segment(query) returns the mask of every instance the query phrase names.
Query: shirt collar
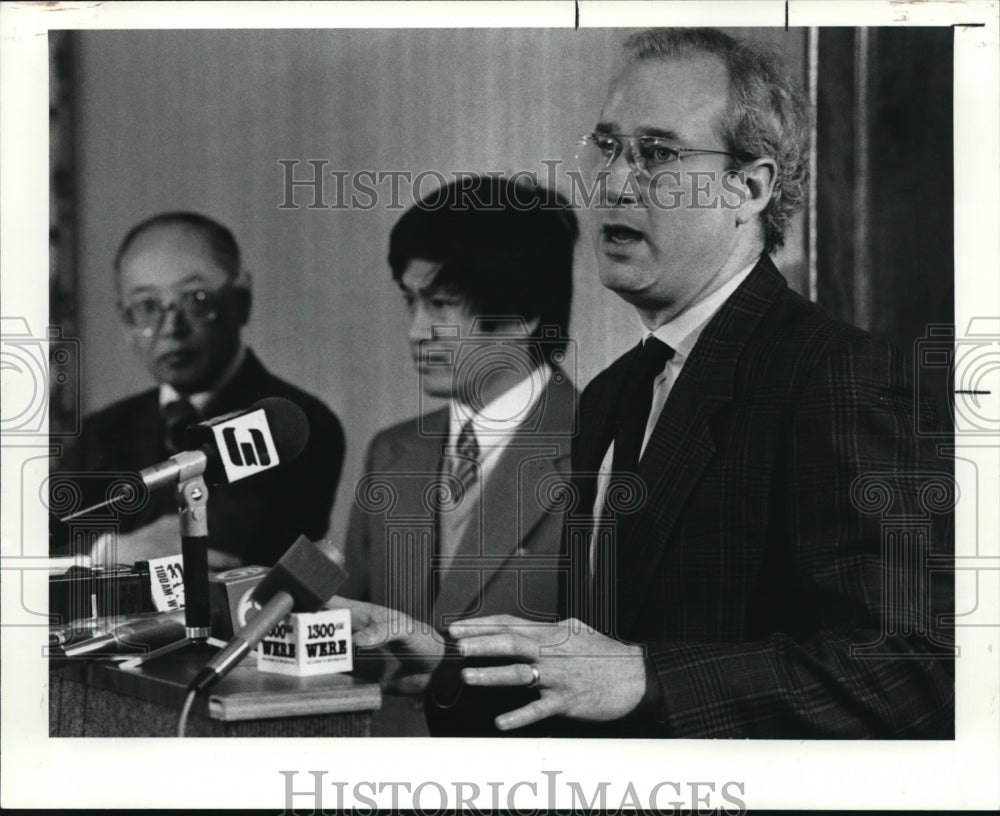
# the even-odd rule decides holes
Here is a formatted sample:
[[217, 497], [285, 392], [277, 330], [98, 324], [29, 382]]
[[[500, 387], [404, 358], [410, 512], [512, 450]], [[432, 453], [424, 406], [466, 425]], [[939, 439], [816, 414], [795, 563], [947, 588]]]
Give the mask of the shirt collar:
[[461, 428], [467, 421], [472, 420], [474, 432], [479, 439], [485, 436], [504, 436], [512, 434], [526, 421], [541, 396], [541, 392], [551, 376], [552, 372], [547, 362], [534, 369], [524, 378], [490, 402], [478, 412], [473, 412], [471, 408], [453, 399], [449, 404], [449, 439], [453, 440], [457, 438]]
[[642, 339], [653, 336], [670, 346], [675, 352], [673, 362], [680, 362], [689, 356], [706, 325], [718, 310], [748, 276], [757, 263], [756, 259], [734, 276], [722, 286], [688, 308], [652, 332], [642, 325]]
[[[205, 391], [187, 395], [186, 399], [191, 403], [200, 416], [203, 416], [207, 405], [233, 378], [247, 357], [247, 348], [241, 341], [231, 361], [211, 389]], [[159, 389], [159, 403], [161, 408], [172, 402], [185, 398], [168, 383], [161, 383]]]

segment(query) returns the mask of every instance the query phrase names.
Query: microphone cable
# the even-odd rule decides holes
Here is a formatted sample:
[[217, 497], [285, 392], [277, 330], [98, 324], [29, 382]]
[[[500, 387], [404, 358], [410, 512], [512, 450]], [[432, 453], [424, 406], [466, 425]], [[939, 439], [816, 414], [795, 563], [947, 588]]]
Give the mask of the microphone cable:
[[181, 738], [185, 737], [187, 721], [190, 711], [197, 694], [197, 690], [191, 688], [186, 697], [183, 705], [178, 723], [177, 736]]

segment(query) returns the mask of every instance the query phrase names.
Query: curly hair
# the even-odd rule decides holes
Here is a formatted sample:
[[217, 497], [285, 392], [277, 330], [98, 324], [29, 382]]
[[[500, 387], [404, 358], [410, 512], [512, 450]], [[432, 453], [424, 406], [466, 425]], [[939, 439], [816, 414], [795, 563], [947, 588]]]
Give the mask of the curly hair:
[[800, 206], [805, 195], [808, 175], [808, 147], [811, 118], [808, 100], [787, 74], [779, 56], [762, 46], [738, 40], [714, 28], [683, 28], [678, 29], [650, 29], [631, 35], [624, 44], [632, 62], [687, 56], [700, 52], [715, 55], [726, 65], [730, 82], [728, 108], [720, 129], [720, 135], [731, 153], [772, 158], [777, 164], [777, 171], [771, 199], [761, 216], [766, 253], [783, 245], [791, 214]]

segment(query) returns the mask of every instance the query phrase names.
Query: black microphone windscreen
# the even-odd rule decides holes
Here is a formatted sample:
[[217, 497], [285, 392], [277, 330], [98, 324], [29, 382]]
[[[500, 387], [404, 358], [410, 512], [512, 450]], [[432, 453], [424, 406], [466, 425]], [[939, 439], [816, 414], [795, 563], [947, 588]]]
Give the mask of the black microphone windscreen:
[[294, 612], [310, 612], [318, 609], [335, 594], [348, 576], [343, 565], [336, 555], [331, 555], [326, 548], [333, 546], [326, 543], [313, 543], [303, 536], [299, 537], [259, 583], [253, 593], [253, 600], [263, 607], [277, 592], [285, 591], [295, 600]]
[[279, 459], [283, 462], [296, 458], [304, 449], [309, 439], [309, 422], [303, 410], [292, 401], [278, 397], [268, 397], [255, 402], [249, 410], [264, 410]]

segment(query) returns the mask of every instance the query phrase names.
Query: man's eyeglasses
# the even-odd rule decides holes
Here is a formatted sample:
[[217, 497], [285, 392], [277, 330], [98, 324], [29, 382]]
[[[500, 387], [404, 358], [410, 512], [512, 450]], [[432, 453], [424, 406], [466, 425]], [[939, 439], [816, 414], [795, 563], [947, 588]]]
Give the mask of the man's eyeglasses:
[[139, 297], [119, 305], [120, 312], [126, 325], [147, 337], [151, 336], [159, 329], [167, 312], [175, 309], [193, 326], [206, 325], [216, 321], [224, 296], [232, 287], [223, 287], [217, 290], [190, 290], [167, 295]]
[[679, 147], [663, 137], [646, 135], [594, 132], [582, 135], [577, 144], [577, 162], [584, 173], [592, 176], [609, 169], [623, 152], [630, 167], [639, 175], [648, 179], [653, 177], [668, 165], [688, 155], [701, 154], [714, 154], [731, 156], [747, 161], [755, 158], [747, 154], [737, 154], [721, 150]]

